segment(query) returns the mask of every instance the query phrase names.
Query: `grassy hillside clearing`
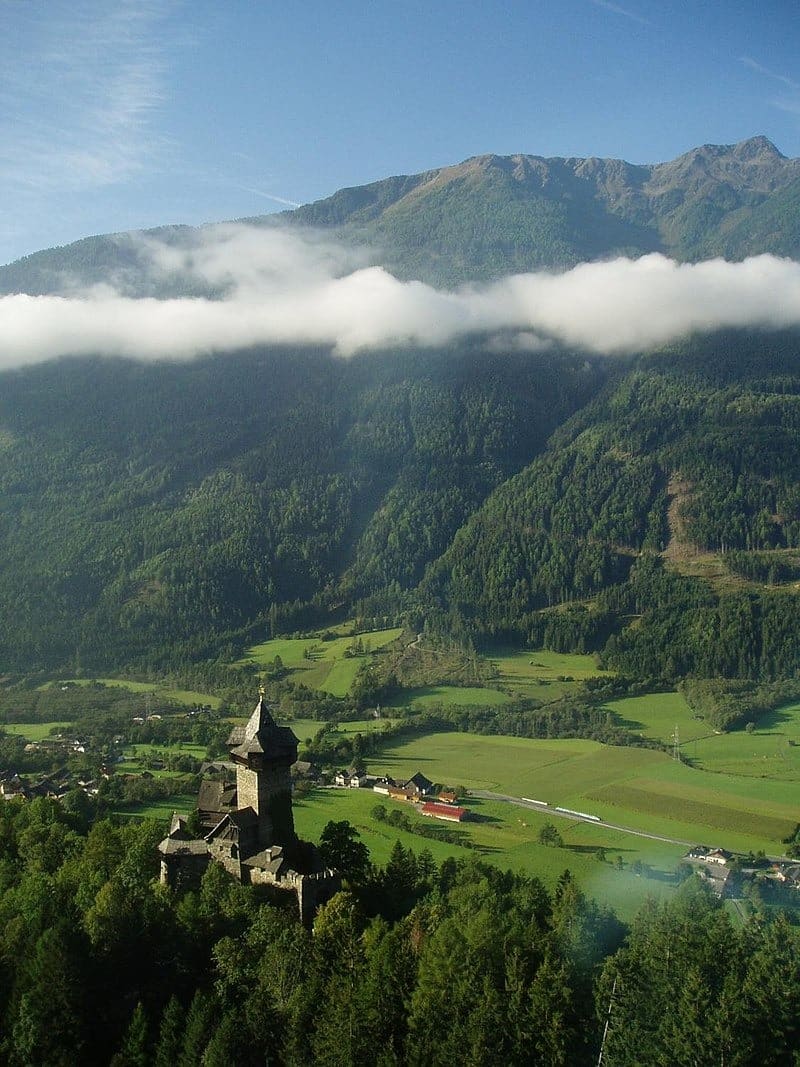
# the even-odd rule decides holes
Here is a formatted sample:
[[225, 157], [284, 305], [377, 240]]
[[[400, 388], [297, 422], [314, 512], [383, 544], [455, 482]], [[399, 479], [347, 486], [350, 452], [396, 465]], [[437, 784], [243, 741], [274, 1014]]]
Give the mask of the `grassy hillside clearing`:
[[701, 718], [696, 717], [681, 694], [674, 692], [665, 692], [625, 698], [609, 702], [606, 706], [618, 717], [619, 724], [633, 733], [669, 744], [673, 743], [677, 727], [680, 744], [713, 734], [713, 728]]
[[7, 733], [24, 737], [28, 742], [37, 742], [50, 737], [52, 733], [57, 733], [71, 726], [71, 722], [63, 721], [40, 723], [3, 723], [0, 728]]
[[113, 813], [118, 818], [152, 819], [166, 825], [171, 820], [173, 813], [177, 812], [184, 817], [188, 817], [195, 805], [192, 797], [176, 795], [162, 800], [154, 800], [137, 804], [129, 804]]
[[575, 688], [575, 683], [591, 677], [611, 676], [613, 672], [599, 670], [594, 656], [588, 655], [556, 653], [548, 650], [521, 650], [499, 647], [484, 653], [497, 669], [497, 685], [514, 697], [528, 697], [546, 701], [555, 700]]
[[[397, 720], [390, 718], [383, 717], [379, 719], [370, 718], [336, 723], [334, 727], [334, 732], [343, 737], [351, 737], [358, 733], [365, 733], [383, 730], [387, 726], [392, 724]], [[285, 720], [279, 718], [279, 725], [290, 727], [301, 744], [308, 738], [313, 738], [324, 727], [329, 724], [324, 720], [306, 719], [289, 719]], [[242, 725], [247, 722], [248, 716], [228, 718], [224, 721]]]
[[124, 679], [118, 679], [106, 677], [89, 679], [65, 679], [55, 683], [48, 683], [38, 688], [42, 690], [66, 684], [78, 686], [87, 686], [97, 682], [108, 687], [120, 687], [134, 693], [150, 694], [154, 696], [156, 700], [161, 699], [188, 706], [207, 705], [213, 708], [217, 708], [221, 702], [220, 698], [207, 693], [197, 691], [174, 688], [154, 682], [142, 682]]
[[431, 685], [404, 690], [401, 694], [391, 700], [387, 706], [394, 708], [433, 707], [437, 705], [452, 706], [496, 706], [505, 703], [510, 699], [508, 695], [495, 689], [483, 687], [465, 687], [442, 685]]
[[[292, 674], [293, 680], [302, 682], [311, 688], [319, 689], [335, 696], [346, 696], [359, 668], [367, 656], [397, 640], [403, 632], [400, 627], [364, 633], [353, 636], [340, 636], [330, 640], [323, 640], [319, 637], [305, 638], [274, 638], [250, 648], [239, 664], [263, 667], [271, 665], [278, 656], [283, 664]], [[346, 655], [358, 640], [366, 652], [353, 655]]]

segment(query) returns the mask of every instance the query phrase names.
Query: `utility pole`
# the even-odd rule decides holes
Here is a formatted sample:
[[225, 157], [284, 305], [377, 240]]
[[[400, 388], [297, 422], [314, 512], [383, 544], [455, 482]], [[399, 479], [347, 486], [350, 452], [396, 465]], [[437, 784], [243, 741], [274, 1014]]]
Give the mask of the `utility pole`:
[[602, 1067], [605, 1045], [610, 1024], [611, 1017], [618, 976], [615, 976], [609, 1001], [600, 1050], [597, 1062], [597, 1067]]

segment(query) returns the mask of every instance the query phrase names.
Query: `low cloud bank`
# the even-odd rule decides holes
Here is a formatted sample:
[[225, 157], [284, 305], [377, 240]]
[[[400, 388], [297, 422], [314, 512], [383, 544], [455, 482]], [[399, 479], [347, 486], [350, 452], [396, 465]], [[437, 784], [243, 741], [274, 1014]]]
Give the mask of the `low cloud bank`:
[[142, 239], [141, 253], [151, 277], [182, 278], [209, 291], [214, 296], [176, 299], [130, 298], [107, 286], [61, 296], [12, 295], [0, 298], [0, 370], [66, 355], [102, 354], [149, 359], [181, 359], [261, 344], [331, 344], [341, 356], [394, 344], [441, 345], [470, 334], [484, 335], [491, 346], [500, 335], [510, 347], [536, 349], [551, 340], [605, 354], [632, 352], [698, 332], [730, 327], [800, 327], [800, 263], [765, 254], [738, 263], [714, 260], [681, 265], [659, 254], [581, 265], [560, 275], [544, 272], [510, 276], [488, 285], [445, 292], [417, 281], [402, 282], [371, 262], [369, 251], [346, 249], [310, 234], [232, 225], [209, 228], [177, 245]]

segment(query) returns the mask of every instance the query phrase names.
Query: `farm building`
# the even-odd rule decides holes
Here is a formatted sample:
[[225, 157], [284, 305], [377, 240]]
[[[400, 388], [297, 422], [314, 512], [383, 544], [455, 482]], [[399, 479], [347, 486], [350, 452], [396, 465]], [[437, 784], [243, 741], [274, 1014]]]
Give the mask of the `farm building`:
[[426, 796], [433, 792], [434, 784], [425, 776], [420, 772], [416, 772], [405, 784], [407, 791], [417, 797]]
[[389, 796], [389, 789], [395, 787], [396, 783], [394, 779], [389, 777], [379, 777], [374, 780], [372, 788], [374, 792]]
[[435, 802], [426, 802], [422, 805], [421, 814], [431, 817], [450, 821], [461, 822], [467, 817], [468, 813], [464, 808], [448, 804], [443, 804]]
[[732, 853], [720, 848], [709, 848], [705, 846], [698, 845], [691, 848], [684, 858], [688, 860], [700, 861], [706, 863], [712, 863], [720, 865], [727, 865], [732, 858]]
[[417, 794], [409, 790], [404, 786], [399, 785], [397, 786], [388, 786], [385, 792], [390, 799], [406, 802], [414, 802], [417, 798]]

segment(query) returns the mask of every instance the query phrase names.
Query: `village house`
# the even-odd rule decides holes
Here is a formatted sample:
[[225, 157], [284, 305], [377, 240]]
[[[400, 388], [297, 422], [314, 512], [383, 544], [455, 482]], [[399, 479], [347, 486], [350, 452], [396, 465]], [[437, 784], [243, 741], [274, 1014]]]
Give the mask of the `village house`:
[[688, 861], [700, 861], [706, 863], [711, 863], [724, 866], [731, 862], [733, 854], [722, 848], [710, 848], [701, 845], [697, 845], [690, 849], [683, 858]]
[[379, 777], [374, 780], [372, 788], [374, 792], [388, 796], [389, 792], [389, 789], [395, 787], [396, 783], [391, 777]]
[[13, 799], [19, 797], [27, 798], [27, 789], [17, 773], [0, 780], [0, 796], [4, 799]]
[[420, 772], [416, 772], [405, 784], [407, 791], [411, 793], [417, 798], [430, 795], [434, 789], [434, 784], [425, 776]]
[[367, 774], [360, 773], [351, 767], [348, 771], [340, 771], [336, 773], [334, 780], [335, 785], [345, 788], [361, 788], [365, 786], [367, 782]]

